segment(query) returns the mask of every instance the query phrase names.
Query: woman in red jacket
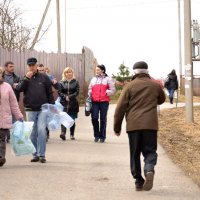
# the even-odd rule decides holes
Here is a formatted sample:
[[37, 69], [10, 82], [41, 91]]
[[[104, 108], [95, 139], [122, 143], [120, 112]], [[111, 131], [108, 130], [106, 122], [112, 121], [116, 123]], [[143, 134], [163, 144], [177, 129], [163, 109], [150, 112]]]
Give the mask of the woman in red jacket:
[[[89, 85], [89, 89], [88, 93], [90, 97], [91, 95], [92, 101], [92, 108], [91, 115], [94, 133], [94, 141], [97, 142], [100, 140], [101, 143], [105, 142], [106, 136], [107, 113], [109, 105], [110, 97], [108, 97], [115, 93], [115, 88], [113, 80], [105, 73], [106, 69], [104, 65], [98, 65], [96, 68], [96, 76], [92, 78], [92, 79]], [[100, 114], [100, 125], [99, 122], [99, 112]]]

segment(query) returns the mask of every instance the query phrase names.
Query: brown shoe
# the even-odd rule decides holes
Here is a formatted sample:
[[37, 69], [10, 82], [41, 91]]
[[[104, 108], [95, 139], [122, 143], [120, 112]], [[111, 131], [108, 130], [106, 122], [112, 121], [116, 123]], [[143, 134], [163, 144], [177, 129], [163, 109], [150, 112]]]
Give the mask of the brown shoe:
[[39, 161], [39, 157], [33, 157], [35, 158], [31, 159], [31, 162], [38, 162]]
[[148, 173], [147, 171], [146, 178], [146, 179], [143, 185], [143, 190], [148, 191], [152, 189], [153, 185], [154, 176], [154, 172], [150, 171]]

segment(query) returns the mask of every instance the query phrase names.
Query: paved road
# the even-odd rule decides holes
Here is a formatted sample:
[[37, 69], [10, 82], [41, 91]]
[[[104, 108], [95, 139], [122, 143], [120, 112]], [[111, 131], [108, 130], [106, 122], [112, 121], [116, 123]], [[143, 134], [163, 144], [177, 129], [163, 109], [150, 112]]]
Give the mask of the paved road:
[[[108, 120], [107, 142], [103, 144], [93, 142], [92, 129], [90, 117], [85, 117], [82, 107], [77, 122], [76, 140], [72, 141], [68, 139], [64, 142], [59, 139], [59, 132], [51, 133], [51, 137], [47, 145], [47, 164], [35, 163], [30, 163], [31, 156], [16, 157], [11, 154], [10, 145], [7, 145], [7, 162], [5, 166], [0, 169], [0, 200], [91, 200], [130, 200], [134, 199], [139, 200], [200, 200], [200, 189], [169, 159], [165, 151], [159, 145], [158, 152], [159, 156], [156, 168], [156, 174], [154, 184], [154, 188], [148, 192], [136, 192], [134, 186], [134, 182], [131, 176], [129, 166], [129, 158], [128, 139], [125, 132], [118, 138], [114, 136], [112, 130], [114, 105], [110, 105]], [[166, 104], [160, 108], [170, 106]]]

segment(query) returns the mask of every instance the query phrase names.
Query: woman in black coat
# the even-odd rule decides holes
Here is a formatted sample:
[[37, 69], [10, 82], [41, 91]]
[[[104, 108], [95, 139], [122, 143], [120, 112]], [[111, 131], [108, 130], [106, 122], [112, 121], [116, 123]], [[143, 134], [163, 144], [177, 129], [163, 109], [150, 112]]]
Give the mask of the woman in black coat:
[[178, 87], [178, 82], [176, 72], [174, 69], [170, 72], [172, 73], [169, 73], [167, 78], [165, 82], [165, 88], [168, 90], [170, 103], [173, 104], [174, 93], [176, 89], [177, 91]]
[[[79, 84], [74, 75], [73, 69], [69, 67], [66, 67], [63, 72], [62, 77], [62, 79], [59, 84], [60, 84], [60, 87], [58, 93], [61, 98], [60, 102], [63, 106], [64, 108], [64, 112], [66, 112], [69, 116], [75, 120], [78, 116], [79, 108], [79, 104], [77, 98], [77, 97], [79, 94]], [[66, 140], [66, 129], [62, 124], [61, 127], [61, 132], [60, 137], [62, 140]], [[74, 134], [75, 130], [75, 122], [74, 124], [70, 129], [70, 138], [71, 140], [75, 140]]]

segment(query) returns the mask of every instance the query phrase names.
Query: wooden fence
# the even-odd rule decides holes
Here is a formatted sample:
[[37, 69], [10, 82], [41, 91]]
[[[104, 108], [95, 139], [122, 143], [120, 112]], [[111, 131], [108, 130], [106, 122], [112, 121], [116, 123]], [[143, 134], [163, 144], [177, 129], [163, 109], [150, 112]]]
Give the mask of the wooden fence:
[[20, 76], [22, 77], [26, 74], [27, 66], [26, 62], [28, 57], [36, 57], [38, 61], [38, 63], [41, 63], [50, 68], [50, 72], [58, 81], [61, 80], [63, 69], [68, 66], [72, 67], [75, 73], [76, 79], [79, 81], [82, 93], [85, 97], [87, 92], [86, 87], [87, 84], [94, 74], [94, 68], [96, 67], [97, 63], [92, 51], [88, 48], [87, 47], [83, 47], [82, 51], [79, 55], [79, 53], [72, 54], [66, 53], [51, 53], [41, 52], [26, 50], [24, 52], [8, 51], [0, 47], [0, 66], [4, 66], [4, 65], [6, 61], [10, 61], [14, 62], [15, 66], [15, 73]]

